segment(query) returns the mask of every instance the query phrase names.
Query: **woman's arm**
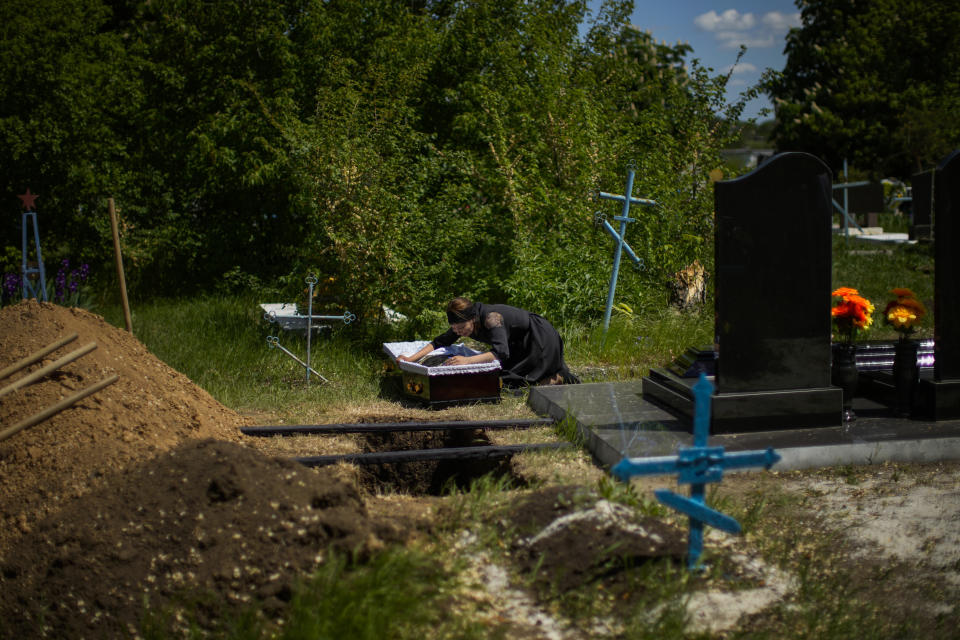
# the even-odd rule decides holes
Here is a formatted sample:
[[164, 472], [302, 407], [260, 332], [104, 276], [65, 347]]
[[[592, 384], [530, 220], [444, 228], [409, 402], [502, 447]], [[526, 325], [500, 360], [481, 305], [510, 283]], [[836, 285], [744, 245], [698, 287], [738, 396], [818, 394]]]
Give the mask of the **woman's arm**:
[[492, 362], [496, 359], [495, 356], [492, 352], [488, 351], [472, 356], [454, 356], [444, 361], [442, 366], [487, 363]]
[[436, 349], [435, 348], [432, 342], [427, 344], [415, 353], [410, 355], [399, 355], [395, 358], [399, 361], [406, 361], [415, 362]]
[[447, 331], [434, 339], [415, 353], [410, 355], [405, 355], [397, 356], [397, 360], [412, 361], [416, 361], [440, 347], [452, 345], [460, 337], [449, 328]]

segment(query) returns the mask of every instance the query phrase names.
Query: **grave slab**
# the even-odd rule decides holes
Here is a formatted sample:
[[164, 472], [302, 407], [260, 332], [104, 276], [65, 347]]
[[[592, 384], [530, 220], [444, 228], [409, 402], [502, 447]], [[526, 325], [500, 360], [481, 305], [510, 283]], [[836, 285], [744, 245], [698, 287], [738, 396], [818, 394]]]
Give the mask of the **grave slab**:
[[612, 383], [593, 383], [534, 387], [528, 397], [528, 404], [537, 414], [549, 416], [558, 421], [574, 420], [590, 451], [604, 465], [614, 465], [622, 456], [623, 445], [620, 441], [621, 437], [630, 437], [638, 451], [644, 451], [643, 455], [667, 455], [675, 452], [678, 446], [690, 442], [690, 425], [658, 406], [643, 399], [641, 381]]
[[[887, 407], [865, 398], [855, 398], [854, 405], [858, 420], [842, 426], [788, 429], [772, 428], [710, 435], [708, 446], [722, 446], [728, 451], [745, 451], [772, 447], [783, 457], [772, 470], [804, 469], [849, 464], [874, 464], [886, 461], [909, 462], [929, 462], [960, 459], [960, 419], [945, 420], [907, 419], [895, 418]], [[599, 464], [609, 468], [625, 458], [673, 455], [683, 446], [690, 446], [693, 441], [691, 422], [642, 397], [642, 384], [638, 381], [535, 387], [530, 392], [527, 403], [536, 413], [560, 420], [574, 420], [588, 449]]]

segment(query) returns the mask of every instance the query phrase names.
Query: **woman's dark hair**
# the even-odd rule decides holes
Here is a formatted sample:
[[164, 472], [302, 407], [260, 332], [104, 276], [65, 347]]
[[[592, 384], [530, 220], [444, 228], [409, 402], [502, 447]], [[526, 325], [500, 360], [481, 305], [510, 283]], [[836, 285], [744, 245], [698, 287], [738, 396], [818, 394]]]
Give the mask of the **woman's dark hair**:
[[447, 318], [449, 324], [456, 324], [468, 321], [472, 319], [476, 316], [476, 312], [475, 305], [469, 299], [462, 297], [458, 297], [451, 300], [448, 304], [446, 310]]

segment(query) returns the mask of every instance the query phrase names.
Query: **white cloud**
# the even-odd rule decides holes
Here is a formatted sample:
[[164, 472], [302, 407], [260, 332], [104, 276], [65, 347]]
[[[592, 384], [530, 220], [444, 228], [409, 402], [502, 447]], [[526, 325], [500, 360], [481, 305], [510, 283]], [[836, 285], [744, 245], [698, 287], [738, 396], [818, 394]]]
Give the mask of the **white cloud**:
[[752, 48], [765, 48], [774, 46], [778, 42], [782, 42], [786, 33], [790, 28], [801, 24], [800, 13], [787, 14], [776, 11], [767, 12], [758, 21], [752, 13], [741, 13], [735, 9], [728, 9], [719, 14], [712, 10], [695, 17], [694, 22], [700, 29], [712, 33], [723, 48], [735, 49], [742, 45]]
[[765, 35], [758, 33], [727, 31], [715, 33], [715, 35], [722, 47], [734, 49], [741, 45], [745, 45], [749, 48], [762, 48], [774, 46], [774, 38], [773, 34]]
[[801, 26], [801, 15], [799, 12], [790, 14], [785, 14], [775, 11], [771, 11], [764, 15], [761, 20], [764, 25], [775, 31], [787, 31], [791, 28]]
[[732, 73], [734, 75], [748, 73], [753, 73], [758, 71], [758, 69], [754, 64], [746, 62], [741, 62], [735, 65], [729, 65], [722, 71], [725, 73]]
[[695, 24], [702, 29], [706, 31], [734, 30], [739, 31], [753, 28], [756, 22], [752, 13], [740, 14], [736, 9], [729, 9], [720, 14], [713, 10], [698, 16], [694, 19]]

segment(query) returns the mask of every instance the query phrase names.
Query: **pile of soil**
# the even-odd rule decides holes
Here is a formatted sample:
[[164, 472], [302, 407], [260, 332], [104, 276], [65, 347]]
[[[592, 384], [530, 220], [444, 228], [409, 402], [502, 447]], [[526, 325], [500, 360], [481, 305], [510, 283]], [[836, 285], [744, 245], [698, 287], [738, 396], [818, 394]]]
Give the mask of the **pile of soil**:
[[170, 626], [187, 624], [175, 612], [179, 595], [198, 589], [211, 593], [209, 615], [198, 623], [213, 627], [224, 609], [255, 600], [264, 601], [267, 615], [282, 607], [294, 580], [317, 565], [330, 547], [363, 552], [379, 544], [373, 526], [355, 486], [328, 470], [317, 470], [265, 455], [239, 444], [244, 419], [151, 354], [134, 336], [83, 310], [30, 301], [0, 309], [0, 370], [74, 332], [78, 338], [38, 363], [1, 381], [1, 387], [94, 340], [98, 348], [41, 380], [0, 398], [0, 426], [8, 427], [115, 373], [120, 380], [47, 420], [0, 443], [0, 591], [11, 596], [0, 599], [0, 637], [119, 637], [135, 633], [147, 602], [152, 610], [173, 611]]
[[185, 595], [191, 605], [201, 593], [200, 627], [215, 630], [228, 610], [255, 601], [267, 617], [277, 616], [291, 597], [294, 582], [324, 560], [330, 547], [347, 553], [364, 552], [378, 544], [358, 491], [326, 469], [318, 472], [291, 461], [269, 458], [237, 444], [207, 440], [188, 442], [136, 468], [109, 478], [106, 486], [79, 499], [60, 512], [38, 524], [34, 533], [24, 537], [1, 565], [3, 592], [9, 594], [0, 604], [0, 627], [6, 637], [119, 637], [136, 634], [146, 606], [160, 614], [158, 621], [176, 632], [185, 632], [189, 621], [177, 613], [178, 598]]
[[517, 504], [511, 512], [510, 522], [522, 536], [513, 550], [521, 570], [533, 576], [534, 586], [542, 592], [565, 592], [600, 579], [610, 582], [610, 577], [628, 567], [659, 558], [681, 563], [687, 552], [687, 532], [660, 519], [638, 514], [636, 510], [598, 498], [594, 492], [575, 486], [554, 486], [535, 491]]
[[47, 420], [0, 443], [0, 557], [14, 538], [30, 531], [36, 521], [100, 485], [105, 475], [151, 458], [191, 438], [239, 441], [242, 418], [150, 353], [134, 336], [83, 310], [30, 300], [0, 309], [0, 368], [4, 368], [75, 332], [79, 337], [40, 362], [1, 381], [2, 387], [93, 341], [98, 348], [37, 382], [0, 398], [0, 425], [11, 426], [116, 373], [118, 381]]

